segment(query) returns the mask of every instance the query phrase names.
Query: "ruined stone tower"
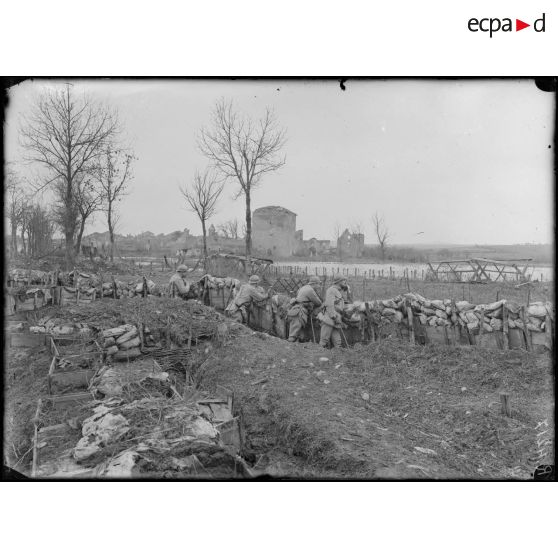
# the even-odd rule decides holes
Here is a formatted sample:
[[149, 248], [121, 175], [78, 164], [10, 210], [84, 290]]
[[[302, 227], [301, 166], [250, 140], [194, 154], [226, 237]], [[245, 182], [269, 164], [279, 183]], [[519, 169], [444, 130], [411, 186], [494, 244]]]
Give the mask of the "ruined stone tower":
[[261, 256], [275, 259], [288, 257], [292, 256], [296, 249], [296, 214], [285, 208], [278, 206], [268, 206], [254, 210], [252, 218], [252, 238], [254, 250]]

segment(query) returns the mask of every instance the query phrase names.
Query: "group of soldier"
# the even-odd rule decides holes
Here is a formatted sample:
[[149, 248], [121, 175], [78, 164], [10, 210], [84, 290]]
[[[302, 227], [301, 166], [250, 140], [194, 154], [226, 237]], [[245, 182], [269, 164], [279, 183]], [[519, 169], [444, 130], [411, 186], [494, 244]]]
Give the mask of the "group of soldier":
[[[341, 347], [344, 335], [342, 331], [346, 326], [344, 320], [344, 312], [345, 304], [350, 301], [350, 292], [346, 278], [337, 274], [333, 279], [332, 285], [326, 290], [323, 302], [316, 290], [321, 283], [319, 278], [315, 276], [310, 277], [307, 283], [299, 289], [295, 298], [291, 300], [287, 314], [289, 331], [288, 336], [288, 342], [294, 342], [304, 340], [306, 327], [310, 321], [313, 336], [315, 336], [312, 317], [316, 317], [321, 324], [319, 343], [323, 348], [331, 344], [334, 348]], [[226, 308], [225, 313], [231, 318], [240, 323], [247, 323], [249, 306], [253, 303], [261, 303], [269, 299], [272, 294], [271, 290], [266, 292], [260, 285], [260, 276], [252, 275], [247, 283], [242, 285], [234, 298]], [[191, 286], [187, 279], [188, 268], [184, 265], [180, 265], [170, 280], [171, 293], [186, 298], [190, 290]]]

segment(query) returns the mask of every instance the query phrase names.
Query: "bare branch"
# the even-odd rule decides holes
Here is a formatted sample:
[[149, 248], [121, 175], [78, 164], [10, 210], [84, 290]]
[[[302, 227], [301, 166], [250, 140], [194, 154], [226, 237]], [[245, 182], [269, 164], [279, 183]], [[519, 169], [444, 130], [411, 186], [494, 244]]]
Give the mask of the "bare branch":
[[91, 197], [85, 195], [86, 178], [94, 169], [96, 159], [118, 131], [118, 118], [115, 112], [85, 97], [77, 100], [69, 83], [62, 89], [44, 91], [20, 130], [20, 141], [26, 152], [25, 159], [29, 162], [38, 164], [46, 171], [41, 182], [36, 185], [36, 191], [51, 190], [55, 195], [56, 201], [55, 213], [60, 222], [66, 238], [67, 265], [72, 265], [75, 255], [74, 237], [78, 226], [83, 226], [83, 219], [88, 217], [97, 205]]
[[204, 249], [204, 257], [207, 257], [206, 224], [209, 219], [215, 214], [218, 200], [224, 188], [224, 182], [218, 180], [216, 176], [207, 169], [203, 175], [196, 171], [190, 188], [181, 187], [179, 188], [190, 210], [196, 214], [200, 220], [202, 226]]
[[386, 254], [388, 245], [388, 240], [390, 236], [389, 231], [383, 217], [379, 217], [377, 211], [372, 219], [376, 236], [379, 244], [382, 256], [382, 259], [385, 259]]
[[210, 161], [224, 181], [231, 178], [238, 182], [239, 188], [235, 195], [235, 199], [244, 194], [246, 205], [246, 255], [251, 256], [251, 214], [250, 203], [252, 190], [259, 184], [264, 174], [278, 170], [285, 164], [286, 158], [279, 156], [287, 138], [284, 130], [279, 129], [272, 110], [268, 108], [263, 118], [255, 122], [248, 116], [238, 114], [233, 108], [232, 102], [222, 99], [216, 103], [212, 113], [210, 126], [202, 128], [198, 142], [199, 149]]

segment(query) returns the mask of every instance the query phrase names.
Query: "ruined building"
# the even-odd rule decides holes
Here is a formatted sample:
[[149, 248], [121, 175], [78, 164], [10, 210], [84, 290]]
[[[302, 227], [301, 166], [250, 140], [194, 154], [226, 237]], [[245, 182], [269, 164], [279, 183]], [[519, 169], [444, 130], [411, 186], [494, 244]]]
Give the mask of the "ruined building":
[[296, 237], [296, 214], [288, 209], [278, 206], [269, 206], [255, 209], [252, 218], [252, 241], [254, 250], [258, 255], [275, 259], [289, 257], [293, 255], [296, 249], [297, 244]]
[[342, 258], [347, 257], [358, 258], [362, 257], [362, 253], [364, 248], [364, 234], [356, 233], [351, 234], [347, 228], [339, 238], [337, 242], [337, 248], [338, 256]]

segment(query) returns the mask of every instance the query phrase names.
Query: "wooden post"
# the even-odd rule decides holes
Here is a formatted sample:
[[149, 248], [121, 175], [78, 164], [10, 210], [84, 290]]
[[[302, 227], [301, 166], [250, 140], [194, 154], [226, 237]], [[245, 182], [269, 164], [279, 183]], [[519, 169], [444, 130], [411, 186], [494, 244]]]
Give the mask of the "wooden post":
[[500, 395], [501, 406], [502, 412], [505, 416], [510, 417], [511, 417], [511, 406], [509, 393], [503, 392], [501, 392]]
[[482, 347], [482, 338], [484, 327], [484, 307], [482, 310], [481, 308], [480, 325], [479, 332], [478, 345]]
[[363, 276], [362, 294], [362, 299], [364, 302], [365, 298], [365, 287], [366, 275]]
[[532, 350], [531, 341], [531, 337], [530, 332], [527, 327], [525, 307], [526, 306], [522, 306], [520, 310], [520, 316], [523, 323], [523, 332], [524, 334], [526, 347], [527, 351], [531, 351]]
[[503, 342], [503, 347], [505, 350], [509, 349], [509, 344], [508, 321], [508, 312], [507, 307], [503, 304], [502, 311], [502, 320]]
[[34, 437], [33, 446], [32, 463], [31, 476], [34, 477], [36, 476], [39, 462], [38, 459], [38, 438], [40, 419], [40, 414], [42, 406], [42, 399], [39, 398], [36, 411], [33, 421], [34, 425]]
[[415, 338], [414, 325], [412, 309], [410, 305], [411, 304], [406, 303], [407, 314], [409, 325], [409, 336], [410, 344], [415, 344]]

